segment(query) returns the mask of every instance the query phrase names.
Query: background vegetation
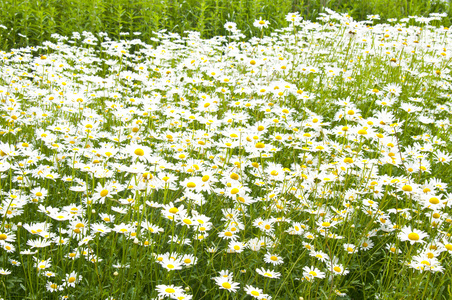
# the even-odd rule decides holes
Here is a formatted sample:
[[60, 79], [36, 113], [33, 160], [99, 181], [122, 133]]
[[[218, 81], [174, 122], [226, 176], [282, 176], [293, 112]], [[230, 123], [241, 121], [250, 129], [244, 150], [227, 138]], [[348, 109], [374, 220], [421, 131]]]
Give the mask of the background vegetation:
[[347, 12], [356, 19], [363, 20], [370, 14], [379, 14], [382, 22], [389, 18], [400, 18], [412, 15], [427, 15], [433, 12], [446, 12], [450, 15], [444, 20], [444, 25], [449, 26], [451, 22], [450, 16], [451, 9], [450, 0], [369, 0], [365, 1], [347, 0], [10, 0], [6, 1], [2, 0], [0, 4], [0, 23], [8, 29], [0, 28], [0, 49], [8, 49], [38, 44], [48, 39], [53, 32], [68, 36], [75, 31], [106, 32], [113, 37], [119, 37], [119, 32], [142, 32], [141, 38], [145, 40], [152, 36], [152, 32], [163, 29], [179, 33], [189, 30], [199, 31], [204, 38], [225, 34], [223, 26], [226, 21], [236, 22], [239, 29], [249, 36], [257, 33], [251, 24], [260, 17], [270, 21], [272, 28], [279, 28], [287, 25], [284, 17], [287, 13], [299, 11], [305, 19], [313, 20], [327, 7], [339, 12]]

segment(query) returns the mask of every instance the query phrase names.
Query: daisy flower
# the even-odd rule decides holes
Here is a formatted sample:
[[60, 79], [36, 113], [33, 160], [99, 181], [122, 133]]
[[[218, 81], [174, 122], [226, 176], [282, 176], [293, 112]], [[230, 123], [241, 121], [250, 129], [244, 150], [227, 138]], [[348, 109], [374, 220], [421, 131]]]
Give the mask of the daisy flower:
[[180, 287], [172, 285], [157, 285], [156, 288], [157, 288], [158, 296], [161, 297], [171, 297], [178, 294], [182, 294], [184, 291], [182, 287]]
[[64, 285], [68, 286], [75, 287], [77, 283], [79, 283], [82, 278], [82, 276], [77, 274], [76, 272], [71, 272], [70, 274], [66, 274], [64, 281], [63, 279]]
[[315, 251], [311, 251], [309, 255], [315, 257], [320, 260], [320, 261], [325, 262], [329, 259], [329, 256], [325, 253], [321, 251], [317, 251], [313, 250]]
[[245, 243], [237, 242], [233, 241], [229, 242], [229, 250], [233, 253], [240, 253], [244, 250], [246, 245]]
[[151, 148], [147, 146], [135, 144], [133, 144], [126, 146], [126, 147], [123, 151], [123, 153], [131, 156], [134, 161], [137, 159], [137, 160], [144, 161], [149, 161], [151, 153], [153, 152]]
[[416, 243], [424, 243], [426, 242], [422, 240], [429, 235], [425, 233], [425, 232], [405, 226], [398, 235], [399, 239], [402, 241], [408, 241], [412, 245]]
[[253, 24], [253, 26], [254, 26], [260, 29], [262, 28], [266, 28], [271, 23], [268, 21], [264, 20], [263, 21], [261, 17], [259, 20], [255, 20]]
[[1, 268], [0, 271], [0, 275], [7, 275], [12, 274], [10, 273], [12, 272], [7, 269], [5, 269]]
[[391, 244], [388, 244], [384, 247], [392, 253], [396, 253], [400, 254], [403, 252], [399, 249], [397, 249], [396, 245], [393, 243], [389, 243]]
[[256, 269], [256, 272], [261, 275], [268, 278], [279, 278], [281, 274], [281, 273], [270, 270], [266, 270], [263, 268], [259, 269]]
[[232, 280], [233, 278], [233, 272], [231, 272], [228, 270], [222, 270], [218, 273], [220, 273], [220, 277], [230, 278], [228, 279]]
[[263, 294], [263, 290], [254, 287], [250, 285], [247, 285], [245, 289], [245, 292], [253, 297], [257, 299], [261, 299], [261, 298]]
[[215, 277], [213, 278], [212, 278], [220, 288], [220, 289], [224, 289], [230, 292], [236, 292], [239, 288], [240, 283], [234, 282], [231, 279], [227, 277]]
[[345, 267], [341, 264], [337, 263], [337, 259], [333, 259], [330, 266], [330, 270], [333, 274], [334, 275], [346, 275], [350, 272], [349, 271], [345, 269]]
[[369, 239], [365, 239], [362, 243], [360, 249], [363, 250], [367, 250], [371, 249], [374, 245], [374, 243]]
[[316, 278], [323, 278], [325, 277], [325, 273], [320, 271], [318, 268], [314, 267], [309, 267], [307, 266], [303, 268], [303, 276], [308, 280], [310, 280]]
[[357, 252], [356, 246], [352, 244], [344, 244], [343, 246], [346, 251], [350, 254], [352, 254], [356, 252]]
[[60, 291], [63, 290], [63, 286], [59, 285], [55, 283], [49, 282], [47, 282], [46, 287], [48, 291], [53, 293], [54, 292]]
[[163, 259], [163, 261], [159, 262], [162, 266], [164, 268], [169, 271], [175, 270], [179, 270], [182, 269], [182, 265], [180, 262], [172, 260], [173, 259]]
[[133, 232], [135, 230], [134, 226], [129, 224], [121, 223], [122, 224], [115, 225], [113, 229], [114, 232], [119, 233], [124, 233], [122, 234]]
[[275, 254], [266, 253], [264, 257], [264, 261], [267, 263], [270, 263], [274, 265], [279, 265], [284, 263], [283, 258]]

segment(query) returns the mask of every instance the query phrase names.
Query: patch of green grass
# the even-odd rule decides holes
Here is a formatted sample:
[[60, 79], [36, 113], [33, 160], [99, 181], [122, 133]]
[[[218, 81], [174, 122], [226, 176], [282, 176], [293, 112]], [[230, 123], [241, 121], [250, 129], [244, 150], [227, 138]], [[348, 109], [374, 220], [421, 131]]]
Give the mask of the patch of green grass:
[[[249, 37], [258, 33], [252, 25], [253, 21], [261, 17], [271, 22], [271, 28], [281, 28], [288, 25], [284, 17], [291, 12], [300, 12], [305, 19], [314, 20], [328, 7], [339, 12], [347, 13], [358, 20], [364, 20], [369, 15], [380, 15], [382, 21], [391, 18], [400, 18], [412, 15], [427, 15], [433, 12], [444, 12], [451, 13], [451, 6], [441, 1], [410, 0], [372, 0], [366, 1], [344, 0], [222, 0], [118, 0], [35, 0], [12, 0], [0, 2], [0, 24], [7, 26], [6, 30], [0, 28], [0, 49], [8, 49], [39, 44], [50, 38], [51, 34], [56, 33], [69, 37], [72, 32], [106, 32], [113, 38], [119, 38], [121, 32], [142, 32], [141, 38], [145, 40], [153, 36], [153, 32], [163, 29], [182, 34], [186, 31], [198, 31], [205, 38], [226, 34], [223, 26], [226, 21], [236, 22], [239, 28]], [[443, 19], [445, 27], [450, 24], [450, 16]]]

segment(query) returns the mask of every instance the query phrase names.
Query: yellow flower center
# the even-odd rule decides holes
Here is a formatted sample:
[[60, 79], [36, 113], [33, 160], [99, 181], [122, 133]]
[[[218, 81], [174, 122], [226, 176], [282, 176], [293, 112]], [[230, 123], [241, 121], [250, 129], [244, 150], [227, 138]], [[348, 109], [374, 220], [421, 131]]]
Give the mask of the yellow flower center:
[[179, 211], [176, 207], [172, 207], [174, 208], [169, 209], [169, 212], [174, 214], [178, 212]]
[[344, 159], [344, 163], [353, 163], [354, 162], [352, 158], [348, 157]]
[[404, 185], [402, 188], [402, 190], [408, 192], [410, 192], [414, 189], [409, 185]]
[[231, 288], [231, 284], [227, 282], [223, 282], [225, 283], [222, 283], [222, 287], [224, 287], [226, 289], [230, 289]]
[[432, 204], [438, 204], [440, 202], [438, 198], [434, 197], [433, 197], [429, 199], [429, 202]]
[[187, 187], [190, 188], [195, 188], [196, 186], [197, 185], [193, 182], [189, 182], [188, 184], [187, 182]]
[[367, 133], [367, 131], [363, 129], [362, 129], [358, 131], [358, 134], [362, 135], [366, 135]]
[[137, 148], [134, 152], [135, 155], [139, 156], [143, 156], [144, 154], [144, 150], [140, 148]]
[[408, 235], [408, 239], [415, 241], [419, 240], [420, 238], [418, 234], [413, 232], [409, 234]]
[[235, 173], [232, 173], [230, 176], [230, 178], [234, 180], [238, 180], [239, 179], [239, 175]]

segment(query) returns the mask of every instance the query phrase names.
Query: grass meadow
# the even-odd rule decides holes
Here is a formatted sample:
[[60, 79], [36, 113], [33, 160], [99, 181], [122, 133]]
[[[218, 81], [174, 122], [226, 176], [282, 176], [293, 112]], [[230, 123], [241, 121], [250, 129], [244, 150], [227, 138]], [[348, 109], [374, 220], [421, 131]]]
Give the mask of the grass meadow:
[[[174, 1], [159, 2], [167, 12], [160, 14], [145, 9], [140, 12], [152, 16], [134, 19], [133, 13], [116, 0], [118, 19], [103, 23], [100, 1], [84, 2], [78, 9], [92, 12], [87, 20], [84, 12], [75, 13], [73, 2], [51, 1], [44, 14], [14, 15], [0, 9], [6, 28], [14, 28], [3, 46], [35, 43], [3, 52], [0, 67], [0, 287], [0, 299], [263, 299], [450, 299], [452, 281], [451, 142], [452, 85], [451, 80], [452, 43], [447, 12], [433, 12], [425, 16], [398, 16], [371, 14], [357, 22], [351, 15], [324, 8], [316, 13], [315, 22], [292, 10], [295, 2], [280, 1], [281, 10], [233, 0], [230, 7], [221, 1], [198, 1], [202, 12], [196, 18], [186, 12], [191, 2], [183, 2], [178, 13]], [[69, 24], [58, 29], [48, 16], [66, 2], [65, 14], [58, 16]], [[187, 24], [165, 16], [170, 13], [186, 19]], [[404, 9], [416, 7], [421, 1], [405, 2]], [[1, 4], [15, 10], [13, 0]], [[339, 8], [347, 2], [330, 1]], [[82, 31], [88, 23], [93, 32]], [[218, 26], [206, 26], [215, 20]]]
[[0, 22], [5, 28], [0, 27], [0, 49], [7, 49], [38, 45], [47, 40], [55, 33], [65, 36], [71, 36], [73, 32], [87, 31], [92, 33], [107, 32], [112, 39], [121, 40], [121, 32], [141, 32], [141, 40], [148, 40], [156, 35], [153, 33], [163, 29], [184, 35], [186, 31], [198, 31], [203, 39], [228, 34], [223, 26], [227, 21], [234, 22], [248, 38], [259, 35], [260, 31], [253, 24], [254, 20], [262, 18], [271, 22], [269, 28], [278, 30], [291, 24], [284, 18], [287, 14], [298, 11], [305, 20], [315, 21], [328, 7], [340, 13], [346, 13], [357, 20], [366, 20], [368, 15], [379, 15], [381, 19], [375, 21], [381, 23], [391, 18], [400, 18], [412, 16], [427, 16], [431, 13], [448, 13], [442, 20], [443, 26], [450, 26], [452, 10], [449, 0], [369, 0], [365, 1], [347, 0], [77, 0], [0, 0]]

